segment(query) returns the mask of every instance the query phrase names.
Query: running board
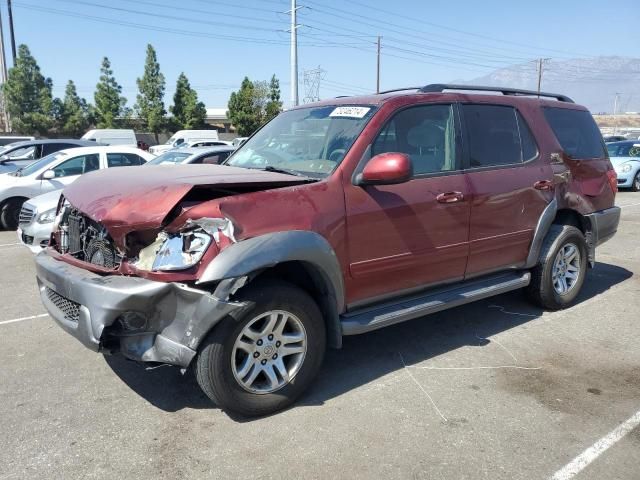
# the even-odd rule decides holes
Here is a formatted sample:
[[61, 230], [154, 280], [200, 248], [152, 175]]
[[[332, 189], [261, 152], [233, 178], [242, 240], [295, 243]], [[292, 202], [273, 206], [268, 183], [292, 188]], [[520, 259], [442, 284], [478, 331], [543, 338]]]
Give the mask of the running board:
[[529, 286], [531, 274], [527, 271], [519, 271], [499, 274], [467, 281], [463, 283], [435, 289], [417, 296], [405, 297], [399, 301], [389, 302], [373, 307], [369, 307], [342, 315], [341, 322], [343, 335], [353, 335], [363, 333], [437, 312], [510, 291]]

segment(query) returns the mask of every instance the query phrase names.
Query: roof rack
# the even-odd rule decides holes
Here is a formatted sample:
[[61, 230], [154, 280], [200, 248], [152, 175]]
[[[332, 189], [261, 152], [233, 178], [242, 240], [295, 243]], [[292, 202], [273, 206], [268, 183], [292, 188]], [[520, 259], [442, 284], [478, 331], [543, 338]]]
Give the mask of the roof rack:
[[410, 90], [419, 90], [423, 87], [408, 87], [404, 88], [399, 88], [383, 91], [382, 91], [377, 94], [385, 94], [403, 91]]
[[506, 96], [508, 95], [517, 96], [533, 96], [554, 98], [562, 102], [575, 103], [570, 97], [564, 95], [545, 92], [540, 92], [529, 90], [525, 90], [509, 88], [481, 86], [453, 84], [430, 84], [423, 87], [418, 88], [418, 91], [422, 93], [438, 93], [447, 90], [483, 91], [492, 92], [499, 92]]

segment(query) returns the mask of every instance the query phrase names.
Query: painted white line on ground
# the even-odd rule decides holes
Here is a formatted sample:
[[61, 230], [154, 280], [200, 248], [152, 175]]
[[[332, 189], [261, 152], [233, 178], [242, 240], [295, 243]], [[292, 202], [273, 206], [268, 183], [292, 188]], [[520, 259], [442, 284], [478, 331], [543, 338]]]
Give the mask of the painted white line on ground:
[[640, 205], [640, 203], [631, 203], [633, 204], [629, 204], [619, 205], [621, 209], [622, 208], [634, 206], [636, 206]]
[[551, 478], [551, 480], [567, 480], [571, 479], [591, 463], [599, 456], [609, 448], [621, 439], [635, 428], [640, 425], [640, 410], [631, 417], [612, 431], [607, 435], [599, 440], [583, 452], [572, 461], [564, 467], [556, 472]]
[[14, 246], [19, 245], [20, 245], [20, 242], [16, 242], [18, 243], [1, 244], [0, 243], [0, 247]]
[[48, 314], [38, 314], [40, 315], [36, 315], [25, 317], [9, 320], [4, 321], [0, 321], [0, 325], [10, 324], [33, 319], [40, 318], [48, 316]]

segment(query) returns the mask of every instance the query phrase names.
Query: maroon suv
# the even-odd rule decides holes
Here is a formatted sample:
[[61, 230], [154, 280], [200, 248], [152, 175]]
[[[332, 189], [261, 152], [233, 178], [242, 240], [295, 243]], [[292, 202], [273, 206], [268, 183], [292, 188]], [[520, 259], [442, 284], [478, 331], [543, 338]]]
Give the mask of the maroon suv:
[[589, 112], [565, 96], [510, 89], [447, 85], [431, 85], [370, 96], [338, 98], [285, 111], [257, 132], [223, 165], [191, 165], [173, 168], [145, 167], [138, 176], [117, 168], [84, 175], [64, 191], [49, 248], [37, 256], [37, 276], [43, 303], [56, 322], [92, 350], [120, 354], [135, 360], [193, 368], [204, 392], [222, 408], [246, 415], [266, 414], [287, 406], [309, 386], [321, 366], [326, 346], [341, 347], [342, 336], [362, 333], [523, 287], [535, 303], [551, 310], [566, 307], [574, 301], [595, 258], [595, 248], [616, 233], [620, 211], [614, 204], [616, 179], [600, 134]]

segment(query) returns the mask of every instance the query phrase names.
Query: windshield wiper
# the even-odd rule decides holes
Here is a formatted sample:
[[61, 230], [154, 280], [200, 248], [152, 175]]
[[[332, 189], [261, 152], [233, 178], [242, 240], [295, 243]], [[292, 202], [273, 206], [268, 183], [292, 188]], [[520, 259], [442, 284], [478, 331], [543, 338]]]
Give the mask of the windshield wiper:
[[262, 170], [271, 172], [287, 174], [300, 177], [309, 178], [309, 177], [297, 171], [278, 167], [275, 167], [271, 165], [266, 165]]

